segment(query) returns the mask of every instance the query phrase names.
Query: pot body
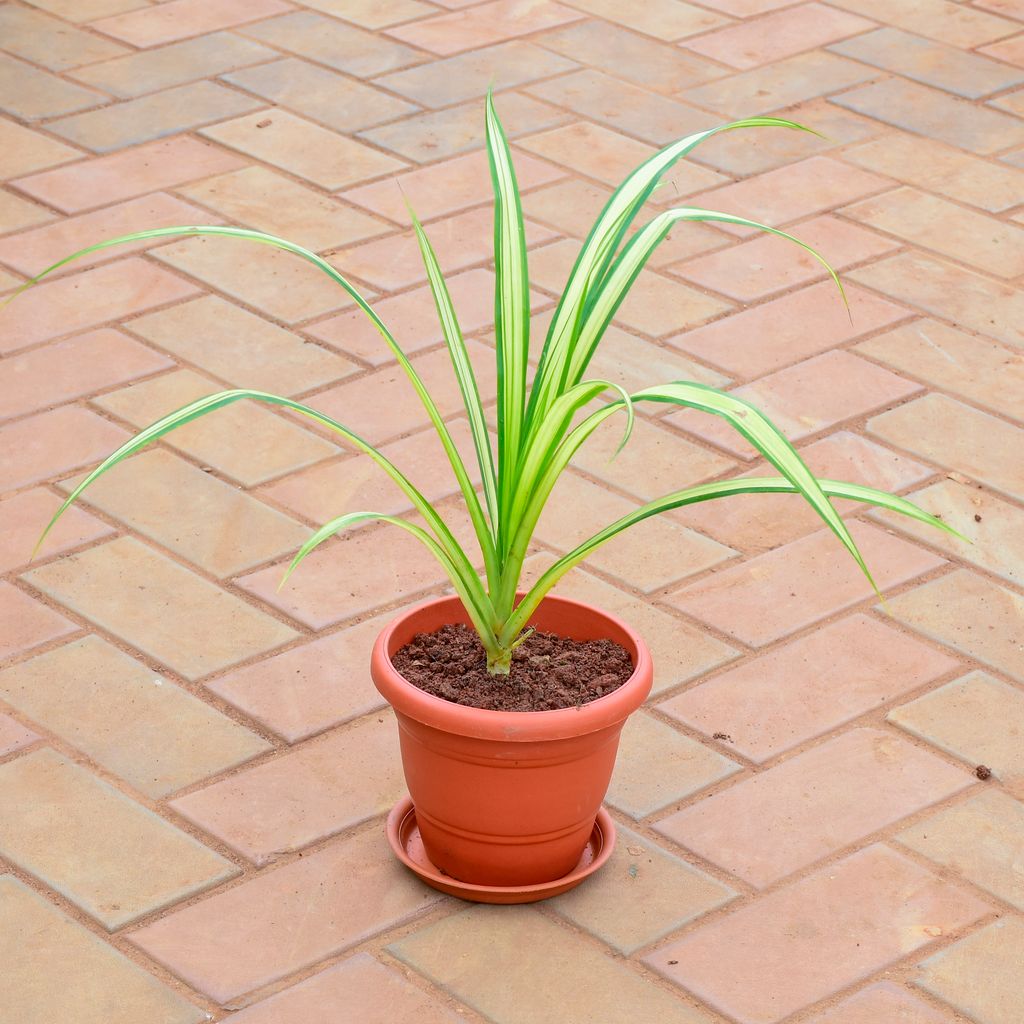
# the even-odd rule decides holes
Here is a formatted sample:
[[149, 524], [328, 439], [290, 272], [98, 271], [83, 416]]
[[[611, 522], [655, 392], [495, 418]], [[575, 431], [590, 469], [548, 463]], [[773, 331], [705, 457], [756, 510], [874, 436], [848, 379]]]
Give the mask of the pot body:
[[529, 623], [540, 629], [580, 640], [608, 638], [622, 645], [633, 659], [634, 671], [629, 680], [614, 692], [581, 707], [539, 712], [501, 712], [464, 707], [427, 694], [404, 679], [391, 664], [391, 656], [418, 633], [431, 632], [448, 623], [471, 624], [457, 596], [430, 601], [402, 614], [381, 632], [372, 651], [371, 672], [375, 685], [396, 711], [404, 770], [424, 846], [432, 863], [446, 874], [468, 883], [500, 886], [531, 885], [555, 880], [575, 869], [593, 829], [595, 818], [610, 782], [622, 726], [649, 694], [654, 676], [650, 655], [640, 636], [618, 619], [584, 603], [556, 597], [546, 597]]

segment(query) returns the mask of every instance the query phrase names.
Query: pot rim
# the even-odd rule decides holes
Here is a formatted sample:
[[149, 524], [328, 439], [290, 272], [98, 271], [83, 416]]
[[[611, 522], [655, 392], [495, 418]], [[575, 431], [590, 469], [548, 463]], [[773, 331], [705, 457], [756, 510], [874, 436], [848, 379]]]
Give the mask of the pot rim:
[[443, 731], [474, 738], [524, 742], [559, 739], [587, 734], [620, 724], [645, 701], [653, 685], [653, 664], [647, 645], [636, 631], [616, 616], [582, 601], [549, 595], [542, 600], [538, 613], [561, 609], [605, 621], [610, 628], [599, 632], [624, 646], [633, 660], [634, 669], [629, 679], [613, 692], [579, 707], [527, 712], [489, 710], [459, 705], [428, 693], [408, 682], [394, 666], [390, 656], [396, 631], [407, 626], [410, 619], [450, 607], [453, 614], [444, 621], [470, 623], [459, 596], [449, 595], [423, 602], [402, 611], [383, 628], [375, 641], [371, 657], [371, 675], [378, 690], [399, 714]]

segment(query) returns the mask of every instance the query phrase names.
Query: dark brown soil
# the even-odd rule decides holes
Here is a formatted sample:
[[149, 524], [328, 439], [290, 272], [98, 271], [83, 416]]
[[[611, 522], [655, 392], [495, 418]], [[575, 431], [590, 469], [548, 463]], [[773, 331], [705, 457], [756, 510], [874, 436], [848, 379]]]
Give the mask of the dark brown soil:
[[489, 710], [512, 711], [541, 711], [581, 706], [614, 691], [630, 678], [634, 666], [626, 650], [611, 640], [578, 641], [537, 630], [513, 654], [511, 673], [505, 677], [488, 674], [485, 652], [475, 632], [463, 625], [448, 625], [433, 633], [419, 634], [392, 657], [392, 663], [405, 679], [424, 691], [457, 704]]

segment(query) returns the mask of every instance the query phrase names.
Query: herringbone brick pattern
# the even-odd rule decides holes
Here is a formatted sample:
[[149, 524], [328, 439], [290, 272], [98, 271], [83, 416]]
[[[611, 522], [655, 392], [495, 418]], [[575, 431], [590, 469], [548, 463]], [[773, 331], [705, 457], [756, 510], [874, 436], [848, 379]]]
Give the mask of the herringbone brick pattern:
[[[906, 492], [975, 541], [966, 546], [891, 516], [844, 508], [887, 596], [888, 613], [815, 519], [789, 497], [739, 498], [652, 520], [597, 555], [562, 588], [623, 615], [647, 635], [658, 665], [654, 697], [628, 727], [609, 801], [621, 833], [614, 862], [581, 890], [530, 908], [470, 908], [423, 887], [390, 859], [381, 820], [403, 789], [392, 720], [367, 678], [369, 643], [394, 608], [444, 589], [439, 570], [406, 534], [370, 526], [324, 548], [278, 593], [281, 570], [314, 523], [358, 506], [410, 513], [362, 459], [289, 415], [238, 406], [184, 429], [93, 487], [30, 566], [31, 543], [73, 481], [134, 429], [204, 393], [243, 384], [303, 397], [381, 444], [464, 528], [424, 413], [344, 291], [277, 251], [200, 238], [102, 252], [25, 294], [0, 316], [0, 1024], [402, 1024], [623, 1024], [1018, 1024], [1024, 1017], [1024, 27], [1022, 0], [6, 0], [0, 13], [0, 294], [70, 250], [113, 233], [177, 222], [225, 222], [283, 233], [325, 254], [363, 287], [410, 353], [462, 443], [468, 434], [397, 183], [427, 223], [491, 397], [491, 226], [481, 98], [493, 81], [523, 181], [538, 333], [592, 218], [625, 171], [664, 142], [736, 116], [781, 112], [826, 137], [765, 130], [716, 137], [651, 198], [654, 207], [685, 201], [780, 224], [824, 250], [846, 277], [851, 319], [816, 264], [779, 240], [701, 224], [674, 230], [611, 328], [597, 371], [630, 387], [683, 377], [738, 389], [779, 420], [817, 472]], [[539, 527], [533, 569], [636, 502], [692, 482], [760, 471], [749, 448], [698, 414], [642, 415], [631, 447], [610, 463], [615, 437], [596, 437]]]

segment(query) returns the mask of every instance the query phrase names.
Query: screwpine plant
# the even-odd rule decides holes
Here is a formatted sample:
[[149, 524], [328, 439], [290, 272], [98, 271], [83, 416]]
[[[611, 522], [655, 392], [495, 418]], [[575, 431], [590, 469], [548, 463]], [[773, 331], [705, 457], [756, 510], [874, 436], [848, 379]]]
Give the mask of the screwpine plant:
[[[807, 500], [875, 586], [863, 557], [829, 499], [844, 498], [884, 507], [953, 533], [946, 524], [898, 496], [856, 484], [815, 477], [783, 434], [758, 410], [740, 398], [699, 383], [675, 380], [630, 393], [610, 381], [587, 378], [587, 369], [610, 321], [656, 247], [679, 221], [715, 221], [751, 227], [786, 238], [810, 252], [825, 267], [846, 301], [837, 274], [820, 254], [787, 233], [738, 216], [683, 206], [662, 212], [629, 236], [643, 205], [668, 170], [703, 141], [720, 132], [749, 127], [775, 127], [811, 131], [793, 122], [773, 117], [749, 118], [694, 134], [669, 145], [640, 165], [613, 193], [582, 246], [552, 318], [532, 381], [528, 380], [530, 317], [526, 246], [521, 202], [507, 139], [489, 94], [486, 103], [486, 139], [495, 199], [495, 309], [497, 377], [497, 442], [493, 450], [479, 389], [447, 287], [427, 235], [411, 208], [410, 213], [468, 419], [483, 486], [478, 493], [435, 403], [397, 340], [356, 288], [325, 259], [300, 245], [262, 232], [226, 226], [186, 226], [148, 230], [101, 242], [63, 259], [27, 282], [25, 288], [71, 261], [104, 248], [138, 240], [195, 235], [223, 236], [274, 246], [309, 261], [343, 288], [371, 321], [402, 368], [435, 429], [452, 468], [472, 522], [484, 569], [482, 577], [437, 510], [390, 459], [345, 425], [299, 401], [252, 389], [233, 389], [203, 397], [157, 421], [121, 446], [75, 487], [39, 539], [94, 480], [126, 458], [180, 426], [245, 398], [290, 409], [339, 435], [376, 462], [409, 499], [425, 525], [373, 511], [345, 512], [319, 528], [298, 551], [284, 579], [318, 546], [342, 530], [370, 520], [383, 521], [412, 534], [429, 549], [448, 575], [479, 635], [491, 674], [508, 674], [513, 650], [527, 637], [530, 615], [562, 576], [599, 547], [638, 522], [671, 509], [741, 493], [797, 493]], [[638, 402], [669, 403], [725, 418], [781, 476], [722, 480], [678, 490], [636, 508], [552, 563], [521, 599], [517, 600], [523, 564], [539, 517], [558, 478], [578, 450], [604, 421], [620, 412], [626, 417], [621, 447], [628, 442]], [[576, 423], [577, 413], [609, 392], [613, 396]]]

